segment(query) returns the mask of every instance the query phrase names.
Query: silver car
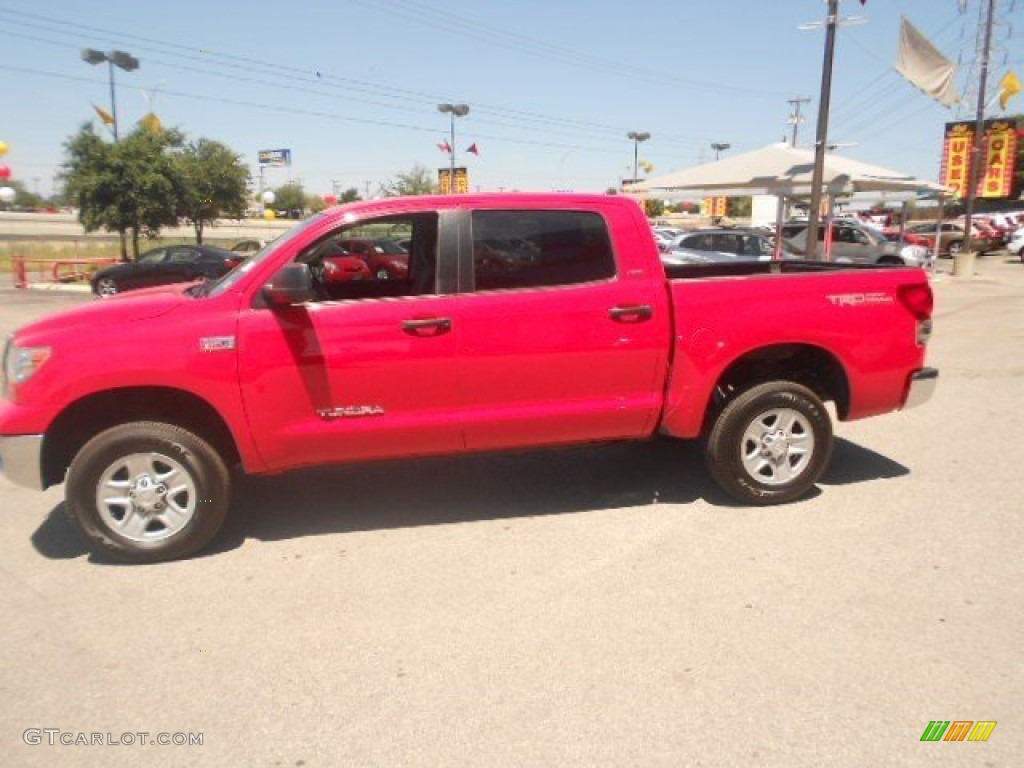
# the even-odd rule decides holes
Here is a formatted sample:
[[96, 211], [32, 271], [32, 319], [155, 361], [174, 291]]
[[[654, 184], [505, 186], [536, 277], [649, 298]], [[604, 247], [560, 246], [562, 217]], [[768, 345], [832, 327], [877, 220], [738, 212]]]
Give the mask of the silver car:
[[[706, 229], [685, 233], [674, 239], [662, 255], [663, 263], [671, 265], [716, 263], [742, 261], [770, 261], [774, 253], [774, 246], [771, 240], [754, 229], [729, 229]], [[785, 259], [798, 258], [784, 247], [782, 255]]]

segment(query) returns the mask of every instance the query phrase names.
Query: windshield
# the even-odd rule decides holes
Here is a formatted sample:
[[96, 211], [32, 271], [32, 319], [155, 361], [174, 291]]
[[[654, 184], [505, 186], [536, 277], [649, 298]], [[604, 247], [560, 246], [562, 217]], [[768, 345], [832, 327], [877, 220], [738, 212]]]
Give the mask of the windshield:
[[302, 234], [305, 230], [321, 221], [325, 214], [321, 213], [310, 217], [269, 243], [260, 250], [247, 258], [240, 264], [218, 280], [205, 284], [202, 291], [196, 293], [197, 296], [215, 296], [220, 295], [231, 288], [246, 274], [264, 261], [280, 247], [286, 244], [296, 237]]

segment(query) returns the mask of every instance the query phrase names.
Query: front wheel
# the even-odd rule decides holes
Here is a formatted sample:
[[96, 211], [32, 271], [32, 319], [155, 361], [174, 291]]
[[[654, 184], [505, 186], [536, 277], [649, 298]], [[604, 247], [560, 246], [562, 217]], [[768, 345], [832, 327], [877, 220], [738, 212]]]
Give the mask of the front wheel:
[[217, 451], [199, 436], [167, 423], [137, 422], [116, 426], [94, 437], [78, 452], [69, 470], [66, 488], [66, 508], [73, 525], [80, 531], [93, 551], [127, 562], [156, 562], [190, 555], [209, 543], [225, 520], [230, 500], [230, 479], [225, 463]]
[[954, 241], [949, 244], [949, 255], [953, 257], [959, 254], [963, 249], [963, 241]]
[[97, 281], [95, 289], [96, 294], [100, 297], [103, 298], [117, 294], [120, 289], [116, 281], [111, 278], [103, 278]]
[[714, 421], [706, 442], [706, 459], [712, 476], [727, 493], [744, 503], [766, 505], [789, 502], [802, 496], [813, 487], [827, 466], [831, 456], [833, 441], [831, 420], [821, 400], [809, 389], [796, 383], [781, 381], [757, 385], [739, 395], [722, 410]]

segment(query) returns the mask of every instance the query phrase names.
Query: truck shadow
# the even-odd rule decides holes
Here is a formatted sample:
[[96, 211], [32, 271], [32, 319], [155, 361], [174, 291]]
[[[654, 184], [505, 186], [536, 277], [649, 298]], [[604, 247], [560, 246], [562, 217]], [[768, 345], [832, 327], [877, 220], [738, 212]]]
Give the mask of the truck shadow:
[[[657, 504], [692, 504], [700, 499], [716, 507], [741, 507], [717, 487], [704, 467], [701, 443], [659, 439], [644, 443], [623, 443], [526, 453], [426, 459], [304, 470], [264, 477], [235, 474], [235, 495], [227, 522], [210, 547], [198, 556], [214, 555], [240, 547], [248, 539], [277, 541], [321, 535], [573, 513]], [[909, 469], [876, 452], [837, 438], [832, 465], [819, 484], [842, 485], [909, 474]], [[36, 550], [52, 559], [74, 558], [87, 553], [59, 504], [31, 537]], [[823, 495], [817, 487], [808, 498]]]

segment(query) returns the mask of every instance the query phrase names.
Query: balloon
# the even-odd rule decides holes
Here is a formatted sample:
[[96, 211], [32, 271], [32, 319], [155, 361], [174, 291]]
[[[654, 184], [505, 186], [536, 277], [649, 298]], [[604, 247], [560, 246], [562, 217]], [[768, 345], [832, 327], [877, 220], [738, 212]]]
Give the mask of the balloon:
[[9, 147], [6, 142], [0, 141], [0, 157], [1, 157], [7, 154]]
[[263, 216], [266, 220], [271, 221], [276, 219], [276, 215], [275, 211], [271, 209], [264, 210]]
[[0, 179], [9, 179], [12, 175], [11, 171], [9, 167], [5, 165], [0, 165]]
[[329, 206], [333, 206], [337, 203], [338, 199], [335, 195], [325, 195], [323, 198], [324, 202]]
[[262, 200], [265, 204], [270, 205], [274, 203], [276, 199], [276, 196], [274, 192], [270, 190], [268, 190], [262, 194]]
[[16, 196], [16, 191], [11, 187], [0, 187], [0, 202], [7, 203], [12, 203]]

